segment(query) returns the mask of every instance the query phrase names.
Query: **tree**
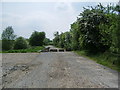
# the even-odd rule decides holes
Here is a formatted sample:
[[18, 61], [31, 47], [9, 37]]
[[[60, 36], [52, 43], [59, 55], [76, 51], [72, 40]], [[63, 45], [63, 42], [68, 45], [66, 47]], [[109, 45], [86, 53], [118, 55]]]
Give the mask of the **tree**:
[[45, 45], [49, 45], [51, 42], [51, 40], [47, 38], [45, 38], [43, 42], [44, 42]]
[[116, 4], [115, 11], [118, 12], [117, 18], [116, 22], [117, 21], [116, 29], [117, 27], [116, 32], [116, 34], [115, 32], [116, 36], [116, 41], [117, 53], [120, 54], [120, 0], [117, 6]]
[[53, 44], [58, 47], [59, 45], [60, 36], [59, 38], [59, 32], [55, 32], [54, 34], [55, 38], [53, 40]]
[[12, 27], [13, 26], [9, 26], [4, 30], [3, 31], [2, 36], [2, 40], [14, 40], [16, 36], [15, 34], [14, 36], [14, 31]]
[[[102, 51], [102, 52], [108, 49], [109, 49], [110, 46], [108, 45], [109, 43], [107, 42], [111, 41], [107, 39], [109, 38], [110, 40], [108, 33], [107, 34], [108, 30], [107, 32], [108, 28], [105, 32], [105, 30], [100, 28], [100, 25], [105, 25], [103, 24], [107, 25], [109, 21], [109, 19], [106, 14], [104, 9], [105, 9], [101, 4], [97, 5], [94, 9], [93, 7], [86, 9], [88, 8], [84, 8], [84, 11], [79, 15], [82, 17], [78, 18], [79, 26], [81, 27], [79, 28], [81, 36], [80, 37], [81, 40], [82, 38], [83, 46], [80, 47], [85, 47], [83, 48], [91, 52], [97, 52]], [[106, 37], [108, 38], [105, 38]]]
[[32, 46], [42, 46], [44, 43], [45, 36], [45, 32], [40, 32], [34, 31], [30, 37], [29, 40], [29, 44]]
[[9, 50], [13, 48], [14, 41], [16, 37], [15, 33], [14, 35], [14, 31], [12, 27], [13, 26], [8, 26], [4, 31], [3, 29], [2, 35], [1, 39], [2, 37], [2, 50]]
[[72, 45], [71, 47], [72, 43], [71, 45], [71, 39], [72, 37], [70, 32], [66, 32], [64, 33], [65, 35], [64, 48], [69, 51], [70, 50], [72, 50]]
[[45, 33], [46, 32], [39, 32], [39, 37], [40, 41], [39, 39], [40, 42], [40, 46], [44, 45]]
[[76, 21], [72, 24], [71, 23], [71, 28], [69, 33], [62, 33], [60, 35], [57, 31], [54, 35], [56, 37], [53, 39], [54, 45], [59, 47], [68, 48], [68, 47], [72, 49], [73, 50], [84, 50], [95, 53], [100, 52], [104, 52], [109, 50], [113, 52], [120, 53], [120, 24], [119, 26], [120, 18], [120, 7], [118, 4], [117, 6], [107, 5], [107, 7], [103, 7], [102, 4], [98, 4], [98, 5], [94, 7], [90, 6], [88, 8], [84, 8], [83, 13], [82, 11]]
[[71, 44], [72, 42], [72, 46], [71, 46], [73, 50], [78, 50], [79, 48], [79, 41], [80, 33], [78, 27], [78, 22], [73, 22], [75, 23], [71, 24], [71, 30], [70, 31], [72, 35], [71, 41], [72, 39]]
[[15, 42], [14, 49], [24, 49], [28, 48], [28, 42], [22, 37], [18, 37]]

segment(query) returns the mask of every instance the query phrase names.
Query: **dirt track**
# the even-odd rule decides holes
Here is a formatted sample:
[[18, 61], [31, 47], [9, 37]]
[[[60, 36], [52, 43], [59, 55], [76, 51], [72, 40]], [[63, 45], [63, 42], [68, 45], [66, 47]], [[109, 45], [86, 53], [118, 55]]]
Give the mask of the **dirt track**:
[[12, 88], [94, 88], [118, 88], [118, 72], [115, 71], [98, 64], [93, 61], [77, 55], [72, 52], [45, 52], [43, 53], [18, 53], [14, 54], [10, 53], [6, 54], [3, 54], [3, 68], [3, 87]]

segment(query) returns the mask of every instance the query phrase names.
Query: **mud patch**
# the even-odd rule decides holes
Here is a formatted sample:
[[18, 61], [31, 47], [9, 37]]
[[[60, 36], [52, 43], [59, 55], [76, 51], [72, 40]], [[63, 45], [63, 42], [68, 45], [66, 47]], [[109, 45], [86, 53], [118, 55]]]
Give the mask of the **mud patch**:
[[27, 65], [17, 65], [13, 67], [10, 71], [20, 70], [25, 71], [29, 70], [29, 66]]
[[31, 62], [26, 64], [20, 63], [19, 63], [15, 65], [10, 68], [7, 68], [6, 73], [5, 71], [2, 77], [3, 88], [4, 87], [9, 85], [7, 84], [9, 84], [17, 80], [18, 78], [23, 77], [25, 76], [23, 75], [29, 74], [31, 70], [32, 70], [36, 67], [42, 64], [41, 62]]
[[7, 76], [9, 74], [13, 73], [13, 72], [18, 70], [25, 71], [29, 70], [29, 66], [24, 64], [16, 64], [18, 65], [14, 65], [13, 67], [7, 69], [5, 73], [4, 75], [3, 73], [3, 77]]
[[42, 64], [42, 62], [36, 62], [38, 63], [28, 64], [24, 64], [20, 63], [15, 65], [10, 68], [7, 68], [5, 74], [3, 74], [4, 77], [8, 75], [9, 74], [13, 73], [13, 72], [21, 70], [19, 71], [27, 71], [33, 69], [33, 68]]

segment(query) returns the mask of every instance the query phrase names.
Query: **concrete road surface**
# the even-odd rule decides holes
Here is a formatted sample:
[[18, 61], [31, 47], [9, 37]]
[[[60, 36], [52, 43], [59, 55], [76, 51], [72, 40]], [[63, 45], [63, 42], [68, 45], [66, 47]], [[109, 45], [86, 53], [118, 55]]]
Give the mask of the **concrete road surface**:
[[72, 52], [44, 52], [42, 53], [13, 53], [3, 54], [3, 87], [6, 88], [118, 88], [118, 72], [110, 69], [98, 64], [97, 63], [93, 61], [77, 55]]

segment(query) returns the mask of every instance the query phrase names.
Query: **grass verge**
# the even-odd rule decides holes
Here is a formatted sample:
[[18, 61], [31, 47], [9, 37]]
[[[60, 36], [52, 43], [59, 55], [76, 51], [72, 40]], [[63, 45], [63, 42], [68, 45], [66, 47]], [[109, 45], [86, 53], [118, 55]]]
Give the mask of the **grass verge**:
[[40, 51], [38, 50], [43, 50], [45, 48], [42, 46], [34, 46], [36, 47], [31, 47], [27, 49], [24, 49], [14, 50], [2, 51], [2, 53], [32, 53], [35, 52], [33, 53]]
[[108, 52], [95, 54], [89, 54], [85, 51], [73, 51], [79, 55], [83, 56], [92, 60], [93, 60], [98, 63], [108, 67], [112, 69], [116, 70], [120, 72], [120, 64], [119, 66], [118, 62], [120, 59], [119, 57], [118, 59], [118, 56], [111, 54], [113, 53]]

